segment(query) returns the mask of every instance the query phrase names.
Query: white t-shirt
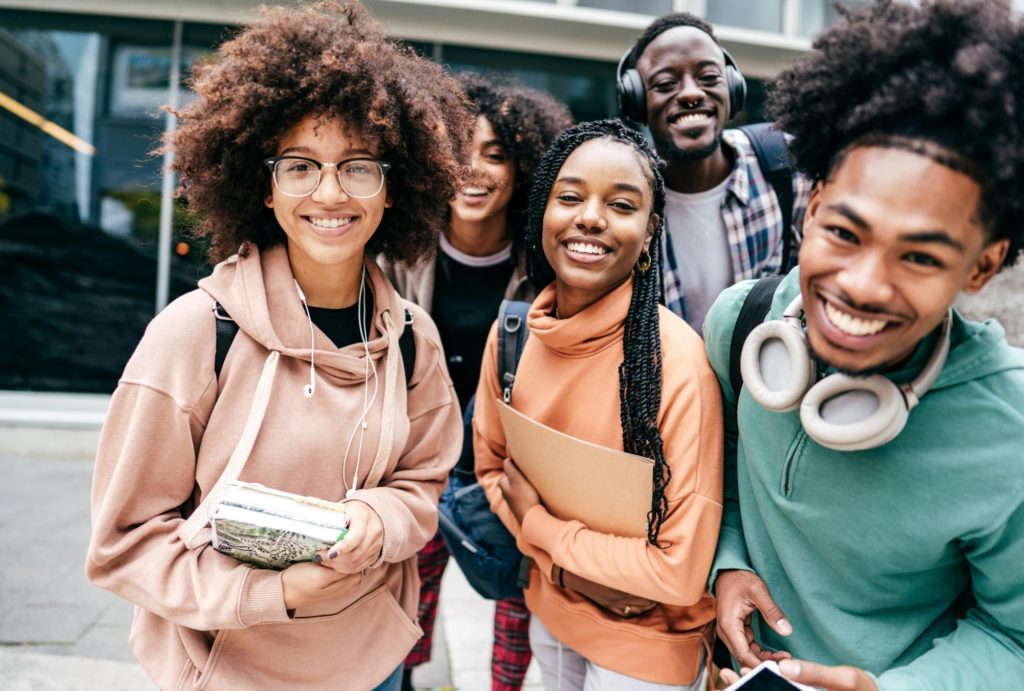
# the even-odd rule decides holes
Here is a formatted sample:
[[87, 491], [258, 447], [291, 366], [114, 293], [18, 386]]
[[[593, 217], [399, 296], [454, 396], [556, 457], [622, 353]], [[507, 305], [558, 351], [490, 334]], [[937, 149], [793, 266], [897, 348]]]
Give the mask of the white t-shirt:
[[686, 303], [687, 322], [700, 334], [707, 311], [717, 296], [734, 282], [733, 266], [728, 237], [721, 211], [731, 176], [713, 188], [699, 193], [687, 194], [666, 189], [666, 226], [671, 239], [672, 248], [682, 285]]

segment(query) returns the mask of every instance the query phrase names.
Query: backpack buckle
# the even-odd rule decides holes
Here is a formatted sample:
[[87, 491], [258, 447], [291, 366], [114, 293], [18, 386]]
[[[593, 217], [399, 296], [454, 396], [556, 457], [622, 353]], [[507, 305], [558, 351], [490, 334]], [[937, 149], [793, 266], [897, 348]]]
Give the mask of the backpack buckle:
[[220, 303], [215, 301], [212, 309], [215, 319], [220, 320], [218, 321], [233, 322], [234, 321], [230, 316], [224, 309]]
[[503, 328], [508, 333], [516, 333], [522, 327], [522, 319], [517, 315], [506, 315], [504, 321]]
[[504, 381], [503, 393], [502, 397], [505, 404], [510, 404], [512, 387], [516, 376], [510, 372], [506, 372], [503, 377]]

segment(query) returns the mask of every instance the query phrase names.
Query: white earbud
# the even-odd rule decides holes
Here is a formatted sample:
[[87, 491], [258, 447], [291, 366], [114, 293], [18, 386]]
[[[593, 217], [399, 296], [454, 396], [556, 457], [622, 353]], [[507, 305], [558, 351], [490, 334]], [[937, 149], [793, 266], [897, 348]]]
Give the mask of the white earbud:
[[799, 295], [787, 308], [781, 321], [775, 320], [760, 325], [751, 332], [744, 344], [740, 361], [744, 384], [753, 399], [764, 408], [776, 412], [786, 412], [799, 406], [802, 426], [809, 436], [822, 446], [841, 451], [863, 450], [878, 447], [894, 439], [906, 425], [910, 412], [936, 380], [944, 365], [949, 348], [952, 311], [946, 314], [939, 339], [921, 373], [912, 382], [900, 386], [881, 375], [855, 377], [840, 373], [830, 375], [816, 383], [815, 365], [809, 354], [801, 321], [804, 300]]
[[304, 308], [309, 325], [311, 342], [310, 347], [310, 383], [304, 386], [303, 391], [305, 397], [310, 398], [314, 395], [316, 386], [315, 377], [315, 368], [314, 364], [315, 358], [315, 335], [314, 328], [306, 298], [302, 290], [297, 281], [293, 279], [294, 284], [299, 298]]

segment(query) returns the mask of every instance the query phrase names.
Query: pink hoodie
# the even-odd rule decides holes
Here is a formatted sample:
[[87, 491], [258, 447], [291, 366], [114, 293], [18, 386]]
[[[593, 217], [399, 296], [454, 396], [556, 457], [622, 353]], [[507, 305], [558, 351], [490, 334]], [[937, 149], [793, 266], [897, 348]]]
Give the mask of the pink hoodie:
[[[293, 282], [284, 246], [223, 261], [198, 289], [176, 300], [154, 319], [128, 364], [114, 395], [98, 449], [92, 496], [93, 531], [86, 567], [90, 580], [136, 604], [130, 643], [148, 674], [162, 689], [369, 689], [387, 678], [422, 633], [415, 620], [418, 596], [415, 554], [435, 533], [437, 501], [461, 447], [462, 421], [435, 327], [425, 312], [400, 299], [372, 260], [365, 263], [375, 305], [368, 351], [380, 378], [358, 469], [353, 450], [343, 468], [346, 442], [363, 407], [364, 355], [362, 343], [338, 349], [317, 329], [315, 339], [316, 392], [310, 399], [302, 394], [309, 380], [310, 328]], [[344, 498], [343, 469], [349, 482], [358, 471], [360, 488], [350, 500], [364, 502], [383, 519], [384, 539], [380, 559], [346, 595], [289, 613], [285, 610], [281, 572], [250, 567], [211, 549], [205, 527], [191, 550], [182, 539], [185, 508], [198, 505], [219, 478], [252, 412], [256, 383], [267, 360], [278, 360], [269, 399], [255, 407], [265, 414], [240, 479], [336, 501]], [[213, 371], [215, 340], [214, 300], [219, 301], [240, 327], [218, 381]], [[417, 356], [411, 385], [407, 387], [397, 346], [407, 307], [412, 314]], [[384, 476], [363, 488], [378, 451]]]

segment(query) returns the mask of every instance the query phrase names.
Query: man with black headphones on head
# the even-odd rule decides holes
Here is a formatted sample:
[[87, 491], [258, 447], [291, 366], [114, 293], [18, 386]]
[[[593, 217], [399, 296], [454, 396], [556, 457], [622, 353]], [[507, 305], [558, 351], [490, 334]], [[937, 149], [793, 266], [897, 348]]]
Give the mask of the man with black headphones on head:
[[[707, 314], [704, 331], [708, 353], [723, 390], [726, 438], [723, 523], [710, 580], [717, 602], [717, 632], [741, 667], [772, 660], [790, 680], [834, 691], [1024, 689], [1024, 351], [1009, 346], [998, 322], [969, 322], [952, 307], [958, 294], [979, 292], [1001, 268], [1018, 260], [1024, 240], [1024, 24], [1005, 4], [984, 0], [923, 0], [919, 3], [878, 2], [854, 11], [815, 40], [815, 51], [780, 75], [768, 105], [779, 127], [792, 134], [794, 162], [816, 182], [805, 215], [798, 267], [783, 278], [744, 282], [724, 291]], [[723, 669], [722, 680], [733, 681], [737, 673]]]
[[663, 290], [666, 306], [682, 317], [700, 333], [706, 312], [719, 293], [734, 282], [770, 274], [792, 267], [799, 239], [800, 225], [810, 188], [806, 178], [790, 169], [781, 133], [752, 130], [751, 135], [780, 150], [771, 158], [779, 160], [779, 171], [763, 170], [751, 140], [742, 131], [724, 128], [743, 108], [747, 86], [733, 58], [720, 46], [709, 24], [690, 13], [674, 13], [655, 19], [618, 63], [617, 86], [621, 115], [626, 119], [649, 128], [660, 156], [666, 161], [666, 232], [663, 236]]

